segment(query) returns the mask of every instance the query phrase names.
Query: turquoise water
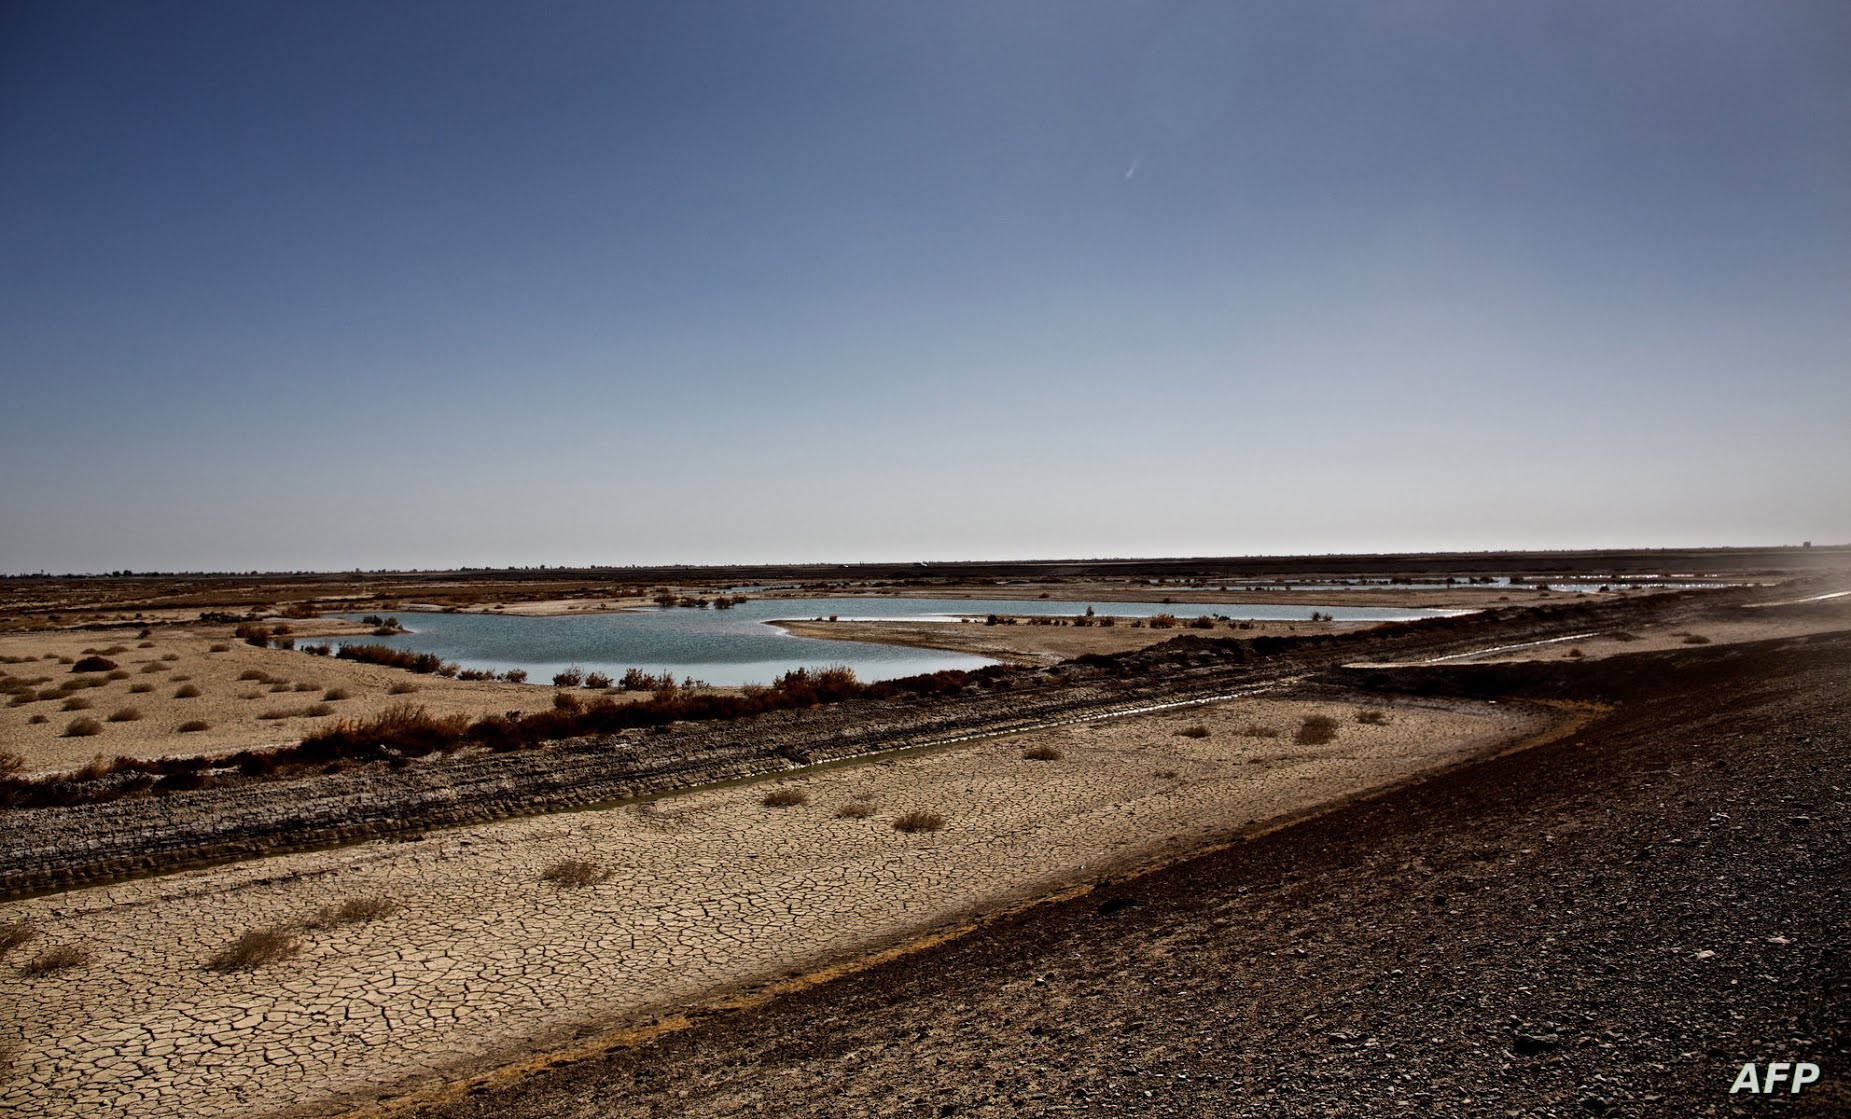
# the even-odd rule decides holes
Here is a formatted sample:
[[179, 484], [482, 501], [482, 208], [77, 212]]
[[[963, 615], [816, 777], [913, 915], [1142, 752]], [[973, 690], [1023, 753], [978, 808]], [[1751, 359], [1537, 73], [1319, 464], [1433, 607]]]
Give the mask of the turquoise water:
[[[848, 664], [862, 680], [879, 680], [947, 669], [974, 669], [996, 662], [972, 655], [859, 642], [798, 637], [766, 622], [817, 618], [955, 621], [956, 617], [998, 614], [1069, 616], [1085, 612], [1084, 602], [891, 598], [756, 599], [727, 610], [675, 608], [550, 617], [400, 612], [397, 616], [412, 632], [386, 637], [357, 637], [344, 640], [429, 652], [467, 668], [494, 670], [525, 669], [536, 684], [573, 665], [619, 678], [630, 667], [720, 684], [767, 683], [793, 668]], [[1314, 609], [1341, 620], [1408, 620], [1460, 612], [1310, 605], [1092, 603], [1097, 613], [1126, 618], [1172, 613], [1184, 619], [1206, 614], [1241, 620], [1307, 620]]]

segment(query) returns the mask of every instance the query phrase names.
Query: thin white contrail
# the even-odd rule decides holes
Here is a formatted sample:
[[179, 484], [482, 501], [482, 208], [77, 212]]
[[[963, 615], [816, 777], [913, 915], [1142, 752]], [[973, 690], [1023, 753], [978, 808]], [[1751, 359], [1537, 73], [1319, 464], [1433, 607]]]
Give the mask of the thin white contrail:
[[1124, 177], [1127, 181], [1134, 177], [1142, 158], [1141, 154], [1135, 157], [1125, 173]]

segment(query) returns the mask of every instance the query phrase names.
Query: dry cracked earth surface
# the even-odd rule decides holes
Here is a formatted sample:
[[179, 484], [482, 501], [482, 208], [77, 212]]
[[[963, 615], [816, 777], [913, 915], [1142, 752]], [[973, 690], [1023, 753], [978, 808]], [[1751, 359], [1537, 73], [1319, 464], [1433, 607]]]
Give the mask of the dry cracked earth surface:
[[[0, 1087], [0, 1111], [31, 1116], [194, 1117], [326, 1112], [567, 1042], [585, 1030], [639, 1020], [1007, 908], [1091, 876], [1170, 857], [1219, 836], [1488, 752], [1562, 717], [1545, 707], [1436, 698], [1351, 702], [1328, 696], [1299, 699], [1262, 697], [1062, 728], [677, 795], [639, 804], [440, 831], [414, 842], [376, 842], [55, 894], [0, 906], [0, 922], [23, 920], [36, 936], [7, 953], [0, 989], [12, 1069]], [[284, 956], [246, 969], [215, 970], [213, 958], [251, 930], [271, 930]], [[1304, 745], [1293, 733], [1313, 714], [1336, 720], [1334, 740]], [[901, 833], [895, 818], [912, 809], [943, 815], [942, 830]], [[543, 880], [550, 869], [579, 860], [583, 885]], [[344, 922], [340, 905], [384, 898], [380, 911]], [[766, 795], [797, 791], [808, 801], [774, 808]], [[88, 955], [55, 969], [61, 949]], [[1381, 709], [1385, 721], [1363, 721], [1364, 707]]]
[[[612, 1119], [726, 1116], [1658, 1116], [1851, 1115], [1851, 890], [1846, 841], [1851, 832], [1851, 632], [1620, 658], [1603, 663], [1490, 666], [1437, 675], [1432, 688], [1593, 695], [1615, 708], [1567, 739], [1464, 768], [1156, 872], [1001, 920], [970, 935], [817, 988], [501, 1084], [481, 1081], [417, 1112], [419, 1119]], [[1730, 1094], [1741, 1065], [1813, 1061], [1824, 1077], [1801, 1094]]]

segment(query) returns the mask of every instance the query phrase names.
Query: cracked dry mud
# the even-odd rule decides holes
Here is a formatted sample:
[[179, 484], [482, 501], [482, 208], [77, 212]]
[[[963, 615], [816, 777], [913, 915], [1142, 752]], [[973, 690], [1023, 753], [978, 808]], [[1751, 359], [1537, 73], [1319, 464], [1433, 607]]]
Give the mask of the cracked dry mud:
[[[1357, 704], [1263, 698], [1090, 724], [684, 794], [652, 802], [441, 831], [415, 842], [377, 842], [39, 897], [0, 907], [0, 921], [28, 917], [42, 937], [10, 954], [0, 980], [15, 1068], [0, 1086], [0, 1111], [46, 1116], [222, 1116], [329, 1110], [561, 1041], [581, 1027], [631, 1020], [882, 946], [1237, 830], [1480, 754], [1542, 726], [1550, 716], [1534, 707], [1405, 700], [1388, 707], [1388, 725], [1360, 724]], [[213, 972], [206, 961], [244, 931], [302, 921], [317, 910], [356, 897], [390, 897], [402, 908], [382, 920], [298, 933], [299, 954], [249, 971]], [[602, 883], [574, 889], [541, 881], [543, 871], [564, 859], [586, 859], [613, 873]], [[94, 954], [87, 966], [32, 977], [20, 966], [54, 945], [82, 945]], [[1291, 731], [1312, 712], [1339, 719], [1335, 742], [1297, 745]], [[913, 808], [945, 815], [944, 830], [907, 835], [893, 828], [895, 815]], [[782, 786], [803, 789], [808, 804], [766, 808], [764, 794]], [[1059, 761], [1025, 760], [1030, 746], [1054, 746]], [[873, 807], [863, 819], [836, 815], [850, 801]], [[1257, 724], [1282, 732], [1271, 738], [1247, 734]], [[1176, 733], [1200, 723], [1206, 738]]]

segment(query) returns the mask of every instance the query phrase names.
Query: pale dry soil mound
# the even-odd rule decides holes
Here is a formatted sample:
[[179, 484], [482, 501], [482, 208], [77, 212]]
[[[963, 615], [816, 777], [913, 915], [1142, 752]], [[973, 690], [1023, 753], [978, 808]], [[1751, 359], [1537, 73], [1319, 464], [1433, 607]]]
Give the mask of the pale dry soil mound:
[[[14, 705], [10, 697], [0, 697], [0, 750], [23, 755], [28, 772], [70, 770], [95, 758], [212, 755], [295, 742], [344, 718], [368, 718], [396, 704], [414, 703], [438, 715], [481, 715], [546, 709], [553, 702], [551, 687], [453, 679], [250, 645], [231, 636], [231, 626], [159, 627], [148, 639], [139, 639], [135, 628], [98, 632], [51, 631], [0, 635], [0, 656], [32, 658], [20, 663], [0, 664], [0, 674], [34, 682], [34, 693], [46, 694], [80, 675], [103, 683], [68, 693], [88, 706], [66, 712], [66, 698], [47, 698]], [[58, 658], [80, 659], [84, 648], [120, 650], [107, 655], [123, 678], [111, 680], [103, 673], [77, 674]], [[334, 621], [290, 622], [300, 643], [315, 643], [313, 634], [365, 632], [365, 627]], [[100, 733], [75, 738], [67, 733], [73, 720], [88, 717], [100, 724]], [[131, 707], [138, 717], [120, 722], [109, 718]], [[204, 731], [180, 731], [190, 721], [208, 724]], [[307, 714], [317, 704], [326, 705], [326, 715]], [[240, 679], [256, 672], [263, 679]]]
[[[1496, 749], [1555, 718], [1530, 706], [1406, 700], [1384, 708], [1386, 724], [1359, 722], [1360, 707], [1331, 701], [1252, 699], [1017, 736], [595, 811], [509, 821], [437, 833], [419, 842], [373, 843], [41, 897], [0, 907], [0, 921], [26, 919], [40, 934], [0, 966], [4, 1038], [18, 1050], [0, 1108], [39, 1116], [199, 1116], [268, 1114], [364, 1100], [569, 1040], [577, 1029], [620, 1025], [885, 946], [1201, 845], [1204, 841]], [[352, 898], [391, 898], [399, 910], [378, 920], [296, 933], [298, 954], [248, 971], [213, 972], [207, 961], [246, 930], [287, 926]], [[35, 976], [27, 966], [61, 945], [89, 950], [87, 963]], [[1302, 746], [1293, 731], [1315, 713], [1338, 720], [1333, 742]], [[550, 884], [542, 874], [568, 859], [590, 863], [587, 886]], [[942, 814], [943, 830], [902, 834], [893, 823], [909, 810]], [[768, 808], [766, 794], [799, 790], [808, 803]], [[1035, 747], [1059, 752], [1057, 761], [1024, 758]]]

